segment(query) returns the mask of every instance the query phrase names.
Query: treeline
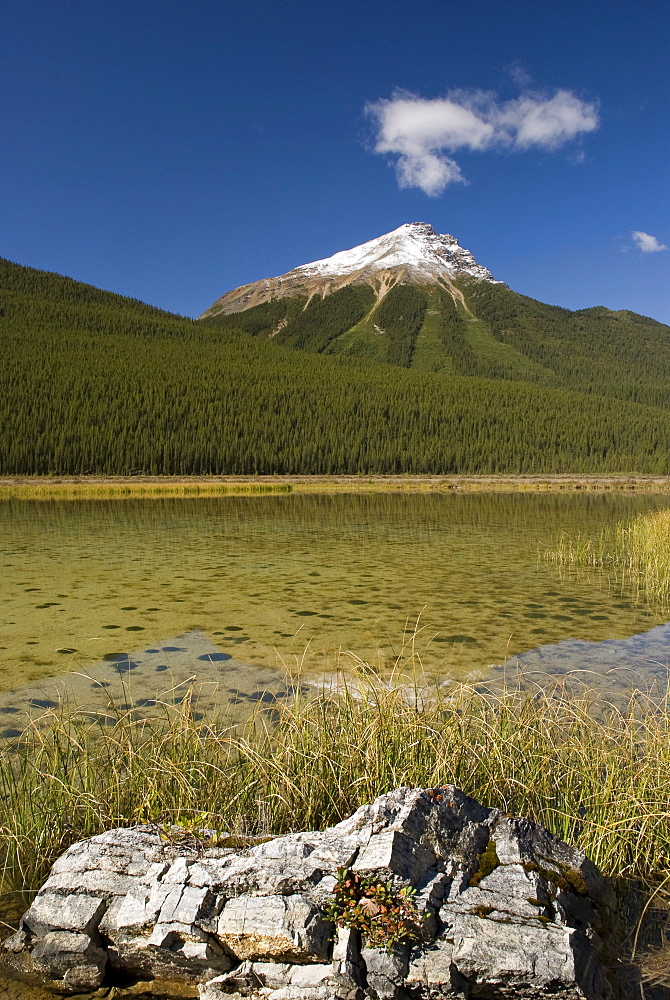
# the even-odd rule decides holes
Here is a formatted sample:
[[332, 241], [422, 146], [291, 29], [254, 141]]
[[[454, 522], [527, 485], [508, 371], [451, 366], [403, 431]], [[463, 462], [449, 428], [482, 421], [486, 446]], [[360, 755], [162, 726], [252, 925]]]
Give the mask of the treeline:
[[[45, 300], [51, 303], [64, 302], [70, 307], [75, 303], [107, 305], [116, 308], [130, 308], [137, 314], [160, 316], [177, 319], [176, 315], [132, 298], [109, 292], [55, 273], [40, 270], [16, 264], [0, 256], [0, 294], [5, 300], [9, 293], [33, 300]], [[0, 310], [4, 302], [0, 299]]]
[[455, 372], [462, 375], [476, 376], [481, 374], [481, 365], [470, 345], [466, 339], [466, 326], [465, 322], [458, 312], [453, 297], [445, 291], [439, 290], [438, 294], [439, 304], [439, 318], [438, 335], [447, 355], [451, 358]]
[[260, 336], [269, 337], [287, 323], [289, 319], [303, 310], [307, 302], [307, 297], [298, 296], [294, 297], [275, 298], [239, 313], [229, 314], [219, 314], [200, 320], [202, 325], [241, 330], [253, 336]]
[[72, 281], [39, 273], [34, 286], [25, 268], [4, 264], [0, 289], [0, 468], [1, 474], [208, 474], [470, 472], [670, 472], [670, 413], [648, 407], [525, 384], [418, 372], [372, 362], [300, 352], [237, 331], [181, 319], [104, 292], [99, 300]]

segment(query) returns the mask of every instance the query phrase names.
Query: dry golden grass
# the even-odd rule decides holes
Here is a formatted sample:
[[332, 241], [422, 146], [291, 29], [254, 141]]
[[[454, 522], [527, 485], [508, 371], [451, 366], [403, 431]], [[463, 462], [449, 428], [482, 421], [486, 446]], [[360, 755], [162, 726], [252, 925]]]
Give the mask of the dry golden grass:
[[147, 721], [119, 711], [113, 726], [103, 726], [75, 712], [48, 713], [30, 724], [18, 746], [5, 745], [0, 752], [0, 857], [6, 889], [37, 888], [54, 859], [70, 843], [112, 826], [141, 822], [182, 823], [195, 816], [205, 825], [238, 833], [265, 834], [320, 827], [336, 822], [379, 794], [400, 785], [429, 786], [452, 782], [485, 803], [532, 817], [584, 851], [608, 874], [653, 883], [670, 872], [670, 704], [634, 691], [623, 708], [588, 693], [577, 695], [558, 684], [530, 691], [517, 688], [494, 694], [463, 686], [445, 693], [398, 674], [392, 683], [361, 667], [342, 676], [336, 691], [297, 693], [292, 700], [276, 701], [269, 712], [261, 710], [242, 728], [219, 720], [196, 721], [187, 701], [179, 708], [165, 704], [162, 716]]
[[295, 695], [262, 707], [245, 724], [232, 724], [223, 705], [218, 718], [198, 719], [188, 699], [178, 706], [166, 702], [151, 720], [109, 707], [106, 726], [74, 710], [50, 711], [32, 721], [19, 741], [0, 748], [0, 861], [4, 892], [0, 897], [0, 915], [13, 923], [44, 879], [54, 860], [72, 843], [111, 827], [145, 822], [226, 831], [234, 835], [267, 835], [331, 825], [383, 792], [402, 785], [430, 787], [452, 782], [486, 804], [533, 818], [565, 840], [578, 846], [614, 880], [633, 921], [640, 920], [621, 944], [622, 955], [634, 955], [648, 981], [670, 985], [670, 949], [650, 950], [649, 944], [658, 938], [657, 908], [669, 904], [662, 892], [670, 885], [670, 699], [632, 690], [626, 704], [613, 704], [595, 692], [576, 691], [554, 680], [546, 687], [515, 687], [492, 692], [465, 685], [446, 689], [428, 685], [412, 667], [416, 665], [410, 643], [408, 659], [384, 678], [360, 661], [341, 671], [328, 691], [303, 685], [299, 675], [289, 679]]
[[114, 499], [169, 497], [186, 497], [286, 493], [291, 492], [291, 485], [284, 483], [235, 483], [231, 484], [216, 482], [164, 482], [152, 483], [134, 482], [130, 479], [121, 483], [92, 483], [44, 482], [9, 484], [0, 484], [0, 499], [47, 500]]

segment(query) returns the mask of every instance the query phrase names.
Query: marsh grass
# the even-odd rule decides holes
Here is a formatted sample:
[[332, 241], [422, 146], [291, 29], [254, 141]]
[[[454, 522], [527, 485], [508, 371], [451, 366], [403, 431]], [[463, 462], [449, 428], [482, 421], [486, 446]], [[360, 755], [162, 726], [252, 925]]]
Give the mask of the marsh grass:
[[71, 843], [111, 827], [142, 822], [205, 826], [236, 835], [266, 835], [332, 825], [381, 793], [401, 785], [429, 787], [452, 782], [486, 804], [534, 818], [562, 838], [581, 847], [608, 875], [652, 884], [670, 872], [670, 703], [635, 691], [624, 706], [616, 706], [591, 693], [576, 694], [560, 684], [528, 690], [517, 687], [496, 694], [465, 686], [444, 691], [398, 675], [390, 680], [362, 669], [344, 671], [335, 690], [303, 692], [293, 678], [295, 698], [260, 709], [242, 726], [225, 719], [196, 720], [188, 699], [179, 707], [165, 704], [157, 717], [145, 720], [117, 711], [102, 725], [72, 711], [46, 713], [29, 724], [19, 742], [0, 749], [0, 862], [6, 892], [37, 889], [56, 857]]
[[[69, 708], [49, 711], [31, 721], [18, 742], [0, 747], [0, 925], [14, 926], [56, 859], [70, 844], [112, 827], [152, 822], [168, 838], [174, 824], [191, 834], [214, 830], [219, 843], [242, 846], [251, 838], [332, 825], [381, 793], [402, 785], [430, 787], [452, 782], [487, 805], [531, 817], [585, 852], [613, 880], [626, 915], [620, 934], [620, 954], [627, 969], [632, 956], [649, 982], [670, 985], [670, 949], [658, 946], [663, 939], [662, 909], [670, 907], [670, 731], [670, 698], [632, 690], [625, 704], [613, 704], [599, 694], [555, 681], [545, 687], [515, 685], [494, 692], [474, 686], [430, 686], [418, 672], [394, 671], [383, 676], [363, 662], [345, 663], [327, 690], [308, 686], [299, 675], [287, 678], [295, 696], [260, 705], [245, 723], [233, 723], [225, 704], [217, 717], [196, 718], [197, 689], [179, 705], [166, 701], [150, 719], [111, 706], [103, 721]], [[416, 651], [411, 641], [409, 662]]]
[[670, 608], [670, 509], [643, 514], [612, 527], [604, 527], [596, 539], [585, 536], [572, 536], [562, 535], [555, 547], [546, 553], [546, 558], [557, 565], [575, 569], [586, 568], [600, 568], [609, 569], [615, 581], [623, 589], [630, 590], [665, 609]]

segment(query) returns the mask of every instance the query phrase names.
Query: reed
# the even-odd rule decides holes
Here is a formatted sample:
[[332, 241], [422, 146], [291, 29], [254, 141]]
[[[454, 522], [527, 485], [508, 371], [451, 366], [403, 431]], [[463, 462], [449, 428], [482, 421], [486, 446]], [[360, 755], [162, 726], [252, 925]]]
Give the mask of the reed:
[[570, 568], [609, 568], [614, 578], [623, 589], [630, 590], [665, 609], [670, 608], [670, 510], [663, 510], [639, 515], [614, 527], [604, 527], [596, 539], [585, 536], [561, 536], [555, 547], [546, 553], [546, 558], [558, 565]]
[[613, 705], [594, 693], [576, 694], [560, 684], [527, 690], [518, 687], [493, 693], [466, 686], [447, 691], [419, 684], [417, 678], [397, 676], [390, 682], [364, 667], [342, 674], [334, 691], [304, 693], [298, 683], [293, 698], [259, 710], [244, 726], [235, 726], [224, 717], [197, 722], [187, 700], [180, 708], [164, 705], [160, 716], [149, 720], [118, 712], [106, 727], [75, 712], [47, 713], [30, 723], [19, 743], [0, 749], [0, 866], [6, 892], [38, 888], [54, 860], [69, 844], [107, 828], [141, 822], [206, 826], [236, 834], [280, 834], [291, 830], [317, 828], [339, 821], [361, 804], [398, 785], [431, 786], [452, 782], [488, 805], [532, 817], [564, 839], [581, 847], [608, 875], [655, 884], [670, 871], [670, 702], [633, 691], [626, 705]]

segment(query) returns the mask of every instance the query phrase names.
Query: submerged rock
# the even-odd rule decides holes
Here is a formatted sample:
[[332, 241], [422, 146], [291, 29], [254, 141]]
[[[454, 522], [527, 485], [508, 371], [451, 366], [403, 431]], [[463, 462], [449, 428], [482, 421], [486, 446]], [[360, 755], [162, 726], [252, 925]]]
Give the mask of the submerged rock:
[[[200, 995], [202, 1000], [249, 997], [279, 1000], [427, 1000], [451, 998], [607, 1000], [614, 995], [608, 971], [608, 939], [614, 911], [613, 893], [590, 860], [533, 822], [484, 807], [452, 786], [427, 790], [400, 788], [360, 808], [348, 819], [324, 831], [294, 834], [249, 846], [210, 846], [193, 838], [166, 838], [153, 826], [113, 830], [71, 846], [54, 865], [48, 879], [21, 920], [19, 930], [2, 945], [1, 959], [5, 972], [65, 994], [94, 991], [104, 984], [123, 983], [137, 993], [171, 996]], [[355, 879], [387, 884], [393, 893], [412, 886], [417, 930], [413, 940], [399, 940], [392, 948], [370, 947], [357, 930], [334, 926], [332, 912], [337, 871], [347, 867]]]

